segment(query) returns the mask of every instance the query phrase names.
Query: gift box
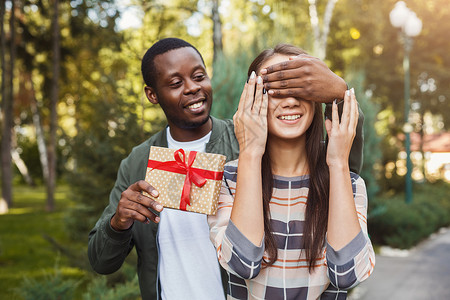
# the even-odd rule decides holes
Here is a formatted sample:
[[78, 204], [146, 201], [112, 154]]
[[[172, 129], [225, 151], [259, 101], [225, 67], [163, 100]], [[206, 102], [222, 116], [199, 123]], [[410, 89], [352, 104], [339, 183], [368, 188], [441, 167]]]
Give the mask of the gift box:
[[215, 154], [192, 151], [177, 150], [159, 147], [151, 146], [145, 180], [158, 190], [159, 194], [156, 200], [165, 207], [200, 213], [211, 215], [215, 214], [217, 210], [219, 193], [222, 181], [224, 166], [226, 159], [224, 155]]

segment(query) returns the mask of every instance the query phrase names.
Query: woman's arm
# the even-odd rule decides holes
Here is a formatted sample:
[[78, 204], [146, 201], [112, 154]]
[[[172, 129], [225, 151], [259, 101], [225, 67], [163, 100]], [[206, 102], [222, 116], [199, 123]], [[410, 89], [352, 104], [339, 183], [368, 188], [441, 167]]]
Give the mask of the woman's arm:
[[344, 107], [341, 122], [338, 121], [336, 104], [333, 104], [333, 121], [326, 120], [326, 128], [330, 138], [327, 151], [327, 163], [329, 167], [330, 179], [329, 209], [327, 235], [327, 254], [328, 276], [335, 287], [341, 289], [349, 289], [367, 278], [371, 273], [374, 267], [375, 261], [374, 251], [367, 233], [367, 195], [364, 180], [354, 173], [350, 173], [348, 165], [348, 156], [355, 133], [358, 116], [358, 105], [352, 88], [351, 93], [346, 93]]
[[234, 116], [235, 131], [240, 149], [238, 168], [236, 192], [234, 203], [230, 218], [239, 231], [255, 245], [259, 246], [263, 240], [264, 232], [264, 226], [262, 192], [261, 159], [264, 153], [267, 137], [267, 117], [268, 95], [263, 92], [263, 83], [261, 77], [252, 72], [248, 82], [245, 86], [239, 104], [238, 110]]
[[242, 93], [238, 109], [234, 117], [235, 134], [239, 143], [240, 151], [237, 167], [235, 161], [226, 165], [224, 172], [224, 179], [219, 200], [218, 210], [215, 216], [208, 216], [208, 222], [210, 229], [210, 238], [216, 248], [219, 261], [226, 270], [242, 278], [248, 279], [253, 278], [259, 274], [264, 248], [264, 224], [262, 194], [261, 161], [264, 153], [267, 136], [267, 108], [268, 96], [263, 91], [262, 79], [253, 72]]
[[332, 121], [326, 120], [326, 127], [329, 138], [327, 153], [327, 163], [329, 167], [330, 179], [329, 212], [328, 219], [327, 238], [328, 242], [335, 250], [339, 250], [349, 243], [358, 234], [361, 229], [359, 224], [354, 200], [349, 168], [348, 159], [355, 132], [358, 119], [358, 105], [353, 90], [347, 91], [344, 100], [344, 106], [340, 124], [336, 104], [333, 104], [333, 116]]

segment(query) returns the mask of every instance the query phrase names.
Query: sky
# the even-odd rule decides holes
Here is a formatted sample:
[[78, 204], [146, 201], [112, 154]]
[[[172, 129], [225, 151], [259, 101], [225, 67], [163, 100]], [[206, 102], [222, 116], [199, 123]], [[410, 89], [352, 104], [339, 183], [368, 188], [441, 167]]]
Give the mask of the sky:
[[124, 0], [122, 1], [118, 1], [118, 5], [121, 11], [121, 15], [120, 19], [116, 23], [119, 30], [123, 30], [129, 28], [139, 28], [141, 25], [144, 14], [139, 8], [135, 6], [131, 6], [130, 1], [128, 0]]

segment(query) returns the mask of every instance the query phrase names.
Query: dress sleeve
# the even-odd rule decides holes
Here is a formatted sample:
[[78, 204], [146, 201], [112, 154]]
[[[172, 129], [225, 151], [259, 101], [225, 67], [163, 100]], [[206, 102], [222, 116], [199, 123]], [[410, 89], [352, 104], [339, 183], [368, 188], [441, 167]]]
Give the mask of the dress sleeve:
[[357, 236], [345, 246], [341, 249], [337, 251], [332, 248], [327, 241], [326, 246], [326, 257], [328, 269], [328, 276], [332, 285], [339, 289], [348, 289], [352, 288], [369, 277], [373, 271], [375, 263], [375, 254], [367, 230], [367, 208], [368, 204], [366, 188], [363, 178], [351, 172], [352, 187], [356, 208], [361, 229]]
[[236, 177], [234, 169], [226, 166], [224, 174], [224, 178], [220, 193], [217, 213], [213, 216], [208, 216], [208, 222], [210, 229], [210, 238], [216, 249], [219, 262], [224, 269], [237, 276], [244, 279], [250, 279], [255, 277], [259, 274], [264, 250], [264, 238], [260, 246], [256, 246], [243, 235], [230, 219], [232, 209], [234, 200], [235, 186], [235, 182], [229, 178]]

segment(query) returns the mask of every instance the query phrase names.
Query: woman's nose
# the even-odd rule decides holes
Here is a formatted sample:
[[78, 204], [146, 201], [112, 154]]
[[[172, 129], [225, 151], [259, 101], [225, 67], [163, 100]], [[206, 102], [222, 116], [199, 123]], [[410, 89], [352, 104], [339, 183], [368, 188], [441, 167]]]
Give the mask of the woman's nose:
[[286, 97], [279, 100], [281, 101], [280, 106], [284, 108], [289, 107], [294, 107], [299, 106], [300, 102], [301, 101], [293, 97]]

